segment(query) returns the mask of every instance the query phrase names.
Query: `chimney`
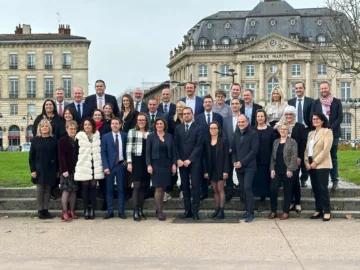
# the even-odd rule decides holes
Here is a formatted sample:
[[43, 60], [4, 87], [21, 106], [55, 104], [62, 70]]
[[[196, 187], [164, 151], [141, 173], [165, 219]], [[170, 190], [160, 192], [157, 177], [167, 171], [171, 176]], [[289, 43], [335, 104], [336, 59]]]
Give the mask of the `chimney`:
[[22, 33], [23, 31], [23, 34], [31, 34], [31, 26], [27, 24], [23, 24], [22, 29], [23, 29]]
[[68, 25], [60, 24], [59, 27], [59, 34], [71, 35], [71, 30], [70, 25]]
[[19, 26], [16, 26], [15, 34], [23, 34], [23, 29], [19, 23]]

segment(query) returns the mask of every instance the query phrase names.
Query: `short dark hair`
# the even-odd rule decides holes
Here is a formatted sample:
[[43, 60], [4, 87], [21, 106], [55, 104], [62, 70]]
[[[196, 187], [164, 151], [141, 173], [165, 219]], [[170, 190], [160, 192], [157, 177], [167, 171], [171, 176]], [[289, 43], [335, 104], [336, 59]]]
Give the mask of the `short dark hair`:
[[[149, 124], [148, 119], [146, 114], [142, 112], [140, 112], [136, 117], [136, 122], [137, 120], [138, 120], [139, 116], [144, 116], [146, 121], [145, 130], [146, 131], [150, 130], [149, 129]], [[135, 130], [139, 130], [139, 128], [137, 121], [136, 123], [135, 128]]]
[[80, 131], [84, 131], [84, 123], [87, 121], [89, 121], [92, 126], [92, 133], [95, 133], [96, 131], [96, 124], [94, 120], [92, 120], [94, 119], [90, 117], [86, 117], [82, 122], [80, 126]]
[[114, 120], [119, 122], [120, 125], [122, 125], [122, 122], [120, 118], [116, 117], [115, 117], [111, 119], [110, 124], [114, 121]]
[[248, 89], [243, 90], [243, 95], [245, 91], [250, 92], [250, 93], [253, 98], [253, 91], [254, 90], [250, 89], [246, 88]]
[[299, 81], [295, 83], [295, 87], [296, 85], [297, 84], [302, 84], [302, 85], [305, 90], [305, 83], [303, 81]]
[[321, 84], [327, 84], [330, 89], [330, 83], [327, 81], [321, 81], [319, 85], [319, 88]]
[[92, 114], [92, 117], [94, 117], [95, 112], [100, 112], [102, 117], [102, 121], [106, 120], [105, 119], [105, 117], [104, 112], [99, 109], [95, 109]]
[[160, 117], [158, 118], [156, 118], [153, 124], [153, 130], [156, 131], [156, 123], [160, 121], [162, 121], [164, 124], [164, 131], [167, 130], [168, 127], [167, 122], [165, 119], [166, 118]]
[[236, 100], [240, 103], [241, 106], [241, 102], [239, 98], [235, 98], [231, 100], [230, 101], [230, 106], [231, 106], [233, 101]]
[[193, 111], [191, 107], [186, 107], [182, 110], [184, 111], [186, 109], [190, 110], [193, 115]]
[[215, 96], [222, 95], [225, 97], [226, 97], [226, 93], [225, 90], [221, 89], [219, 89], [215, 92]]
[[321, 121], [323, 121], [322, 127], [325, 128], [330, 128], [330, 126], [328, 118], [321, 112], [315, 112], [314, 111], [313, 116], [317, 116]]
[[196, 89], [196, 84], [193, 82], [188, 82], [185, 84], [185, 88], [187, 84], [191, 84], [195, 87], [193, 88]]
[[263, 109], [259, 109], [256, 111], [255, 118], [255, 126], [258, 126], [257, 118], [257, 114], [259, 113], [263, 113], [265, 118], [265, 124], [267, 123], [268, 117], [265, 110]]
[[203, 99], [205, 102], [205, 99], [211, 99], [213, 102], [213, 99], [211, 95], [210, 94], [206, 95]]
[[158, 100], [156, 98], [152, 97], [147, 100], [147, 104], [148, 104], [150, 100], [155, 100], [158, 105]]
[[98, 79], [97, 81], [96, 79], [95, 85], [96, 87], [96, 83], [103, 83], [106, 88], [106, 85], [104, 81], [105, 80]]
[[233, 86], [239, 86], [241, 91], [242, 87], [241, 86], [239, 83], [234, 83], [232, 84], [230, 89], [232, 89]]

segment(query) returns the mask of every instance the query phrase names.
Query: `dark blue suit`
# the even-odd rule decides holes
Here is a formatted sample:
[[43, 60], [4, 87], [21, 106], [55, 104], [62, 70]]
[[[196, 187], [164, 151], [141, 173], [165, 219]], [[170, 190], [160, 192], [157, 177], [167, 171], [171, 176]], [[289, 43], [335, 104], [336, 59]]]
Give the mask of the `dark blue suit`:
[[[204, 112], [203, 102], [203, 98], [199, 97], [200, 96], [195, 96], [196, 100], [195, 103], [195, 107], [194, 116], [196, 116], [203, 112]], [[186, 97], [184, 97], [179, 100], [182, 101], [186, 104]]]
[[[173, 118], [176, 112], [176, 105], [173, 103], [169, 103], [167, 110], [168, 110], [167, 119], [166, 118], [168, 125], [170, 122]], [[162, 113], [162, 114], [166, 114], [164, 112], [163, 103], [160, 103], [158, 107], [158, 111]]]
[[[119, 109], [117, 101], [115, 96], [110, 95], [106, 94], [104, 95], [105, 99], [102, 103], [103, 105], [103, 106], [108, 103], [112, 104], [113, 108], [113, 112], [116, 117], [118, 117], [120, 112]], [[96, 94], [94, 94], [87, 97], [86, 96], [85, 103], [89, 105], [92, 109], [93, 110], [97, 109], [97, 98]]]
[[[101, 154], [103, 166], [104, 170], [109, 169], [111, 174], [106, 175], [105, 182], [106, 180], [106, 188], [107, 208], [108, 214], [113, 214], [114, 210], [114, 180], [116, 176], [118, 194], [118, 213], [124, 213], [125, 197], [124, 195], [126, 178], [125, 179], [125, 174], [126, 170], [124, 165], [121, 161], [117, 164], [115, 164], [116, 156], [115, 142], [113, 132], [110, 132], [103, 135], [101, 143]], [[121, 138], [121, 143], [119, 137], [119, 141], [122, 145], [123, 161], [126, 161], [126, 151], [127, 133], [120, 132]]]
[[[76, 121], [79, 126], [81, 126], [80, 125], [84, 119], [88, 117], [92, 117], [93, 110], [90, 106], [85, 103], [82, 103], [82, 114], [80, 118], [76, 112]], [[67, 107], [72, 107], [77, 113], [77, 104], [76, 104], [73, 102], [66, 106]]]
[[[151, 119], [150, 112], [146, 112], [147, 118], [149, 125], [149, 132], [153, 132], [154, 130], [152, 125], [151, 124]], [[163, 115], [158, 109], [155, 115], [155, 120], [160, 117], [163, 117]]]

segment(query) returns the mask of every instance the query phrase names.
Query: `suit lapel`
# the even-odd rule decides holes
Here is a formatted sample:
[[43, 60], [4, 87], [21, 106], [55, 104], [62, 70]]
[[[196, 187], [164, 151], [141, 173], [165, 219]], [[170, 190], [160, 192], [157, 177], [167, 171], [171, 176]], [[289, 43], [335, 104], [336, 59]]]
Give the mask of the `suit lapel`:
[[185, 138], [187, 139], [194, 128], [194, 121], [190, 126], [188, 132], [186, 134]]
[[321, 129], [319, 133], [316, 135], [314, 145], [317, 143], [324, 134], [325, 130], [323, 129]]

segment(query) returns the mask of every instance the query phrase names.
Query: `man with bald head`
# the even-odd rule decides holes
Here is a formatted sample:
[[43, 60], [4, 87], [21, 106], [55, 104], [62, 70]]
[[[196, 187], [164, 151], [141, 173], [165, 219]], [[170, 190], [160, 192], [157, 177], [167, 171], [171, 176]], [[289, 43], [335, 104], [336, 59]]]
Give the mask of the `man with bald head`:
[[133, 92], [134, 106], [135, 110], [139, 112], [144, 112], [144, 113], [148, 112], [148, 108], [146, 102], [143, 101], [143, 97], [144, 93], [142, 89], [138, 88], [135, 88]]
[[71, 107], [75, 110], [76, 114], [76, 120], [78, 124], [79, 126], [84, 119], [87, 117], [91, 117], [93, 111], [91, 107], [83, 102], [83, 98], [84, 94], [83, 89], [80, 87], [75, 87], [73, 91], [74, 98], [74, 102], [69, 104], [67, 107]]
[[176, 110], [176, 106], [175, 104], [170, 102], [172, 96], [171, 92], [169, 88], [164, 88], [162, 91], [161, 98], [161, 102], [158, 107], [158, 111], [162, 113], [165, 118], [168, 122], [169, 123], [173, 118], [175, 114]]

